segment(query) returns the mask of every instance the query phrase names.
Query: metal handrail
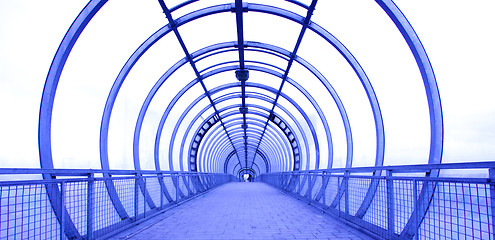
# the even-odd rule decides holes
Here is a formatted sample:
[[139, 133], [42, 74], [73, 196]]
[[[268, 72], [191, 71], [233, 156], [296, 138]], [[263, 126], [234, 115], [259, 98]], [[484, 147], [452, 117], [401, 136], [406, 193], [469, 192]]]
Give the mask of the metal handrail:
[[131, 175], [142, 174], [140, 175], [149, 174], [205, 174], [210, 175], [214, 174], [217, 175], [226, 173], [214, 173], [200, 172], [178, 171], [167, 171], [145, 170], [113, 170], [91, 169], [46, 169], [24, 168], [0, 168], [0, 175], [5, 174], [50, 174], [58, 176], [86, 176], [90, 174], [102, 173], [106, 173], [110, 175]]
[[[495, 161], [483, 162], [419, 165], [412, 165], [348, 168], [270, 173], [260, 175], [257, 180], [267, 183], [344, 220], [380, 238], [389, 239], [443, 239], [446, 235], [456, 239], [495, 239]], [[465, 169], [486, 170], [486, 177], [470, 177], [468, 173], [457, 177], [441, 176], [427, 173], [445, 170], [467, 170]], [[376, 186], [376, 190], [368, 199], [367, 194], [371, 185]], [[383, 171], [387, 174], [358, 174], [361, 173], [372, 173], [377, 171]], [[410, 175], [401, 173], [424, 173], [424, 176]], [[440, 224], [437, 219], [442, 219]]]
[[[131, 170], [65, 169], [1, 168], [0, 175], [4, 180], [0, 182], [0, 238], [15, 239], [89, 239], [104, 237], [166, 210], [225, 183], [238, 180], [232, 174], [170, 171]], [[115, 204], [121, 204], [126, 215], [120, 215], [115, 208]], [[107, 191], [109, 184], [116, 187], [114, 192]], [[49, 176], [43, 180], [41, 176]]]
[[[313, 173], [324, 172], [328, 173], [337, 172], [347, 172], [351, 173], [366, 172], [371, 172], [383, 170], [388, 171], [392, 171], [395, 173], [427, 172], [434, 170], [451, 169], [488, 169], [495, 168], [495, 161], [491, 161], [481, 162], [473, 162], [453, 163], [431, 164], [402, 165], [394, 165], [374, 167], [362, 167], [340, 168], [326, 169], [308, 170], [292, 171], [290, 172]], [[275, 173], [284, 173], [282, 172], [272, 172]]]

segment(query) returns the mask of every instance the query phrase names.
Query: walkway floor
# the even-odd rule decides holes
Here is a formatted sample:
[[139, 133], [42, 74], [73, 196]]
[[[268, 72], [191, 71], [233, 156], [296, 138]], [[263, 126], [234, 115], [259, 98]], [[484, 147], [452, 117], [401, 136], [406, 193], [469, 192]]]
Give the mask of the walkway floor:
[[304, 203], [264, 183], [244, 183], [230, 183], [222, 186], [204, 195], [185, 203], [135, 227], [129, 229], [111, 238], [112, 239], [143, 239], [147, 240], [164, 239], [372, 239], [358, 231]]

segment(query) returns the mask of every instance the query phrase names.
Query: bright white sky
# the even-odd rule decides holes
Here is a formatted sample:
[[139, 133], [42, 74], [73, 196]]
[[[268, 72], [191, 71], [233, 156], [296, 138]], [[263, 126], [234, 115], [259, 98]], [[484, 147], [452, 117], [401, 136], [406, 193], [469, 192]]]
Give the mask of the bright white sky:
[[[495, 65], [495, 14], [495, 0], [474, 0], [469, 2], [454, 0], [397, 0], [396, 2], [417, 32], [430, 58], [438, 83], [443, 106], [445, 131], [444, 162], [457, 162], [495, 160], [495, 78], [492, 72]], [[86, 28], [72, 52], [61, 78], [54, 108], [53, 129], [53, 143], [55, 166], [62, 168], [99, 168], [98, 134], [101, 115], [109, 89], [125, 61], [144, 40], [166, 22], [156, 0], [136, 1], [109, 1]], [[377, 93], [383, 113], [386, 130], [386, 164], [426, 163], [429, 132], [426, 103], [422, 81], [414, 61], [399, 33], [373, 0], [320, 0], [312, 19], [336, 36], [353, 54], [364, 68]], [[41, 0], [0, 0], [0, 167], [39, 167], [37, 136], [39, 105], [46, 75], [55, 52], [66, 31], [87, 1]], [[110, 133], [110, 155], [112, 168], [132, 169], [132, 136], [136, 115], [148, 91], [164, 71], [183, 56], [174, 36], [170, 35], [163, 39], [144, 56], [129, 75], [117, 100], [112, 117]], [[348, 111], [355, 136], [355, 166], [371, 165], [374, 157], [374, 128], [364, 92], [352, 71], [337, 52], [308, 31], [298, 54], [322, 71], [339, 93]], [[191, 52], [214, 43], [236, 40], [234, 14], [223, 14], [186, 25], [180, 30]], [[246, 40], [261, 41], [282, 46], [292, 51], [300, 27], [286, 21], [249, 12], [245, 16]], [[143, 168], [152, 168], [152, 148], [156, 122], [160, 119], [164, 105], [182, 85], [172, 79], [165, 92], [158, 95], [156, 103], [152, 104], [143, 129], [142, 150]], [[313, 86], [316, 98], [327, 108], [329, 124], [334, 127], [336, 167], [342, 166], [346, 154], [341, 123], [333, 105], [327, 106], [323, 103], [328, 95], [315, 93], [319, 90]], [[194, 78], [192, 71], [185, 66], [177, 76], [190, 80]], [[306, 75], [295, 66], [289, 77], [300, 80]]]

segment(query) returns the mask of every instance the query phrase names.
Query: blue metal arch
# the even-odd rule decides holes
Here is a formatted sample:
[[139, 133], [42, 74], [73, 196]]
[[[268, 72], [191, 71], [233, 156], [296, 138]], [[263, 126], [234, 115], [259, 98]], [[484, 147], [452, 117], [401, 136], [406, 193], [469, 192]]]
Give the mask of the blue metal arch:
[[[196, 161], [193, 162], [193, 159], [196, 159], [196, 155], [198, 146], [200, 141], [202, 140], [203, 136], [207, 130], [208, 129], [204, 129], [204, 127], [200, 127], [197, 131], [202, 133], [200, 137], [197, 132], [195, 136], [194, 140], [193, 138], [193, 143], [191, 143], [190, 152], [194, 152], [194, 157], [192, 154], [190, 157], [189, 166], [190, 164], [190, 169], [194, 171], [197, 169], [196, 165]], [[297, 138], [296, 140], [296, 146], [293, 146], [293, 150], [294, 158], [295, 161], [299, 158], [298, 153], [294, 153], [294, 148], [297, 148], [298, 144], [297, 143]], [[196, 99], [184, 112], [189, 112], [191, 106], [193, 106], [197, 103]], [[294, 170], [298, 170], [299, 164], [298, 160], [297, 163], [294, 163]], [[169, 148], [169, 158], [171, 158], [172, 141], [171, 144]], [[209, 119], [208, 121], [204, 121], [204, 124], [208, 125], [209, 127], [211, 124]], [[184, 114], [180, 117], [178, 122], [182, 122], [182, 121]], [[294, 131], [290, 130], [289, 133], [286, 133], [287, 138], [289, 138], [288, 134], [289, 134]], [[185, 145], [184, 144], [185, 139], [184, 137], [181, 146]], [[173, 140], [175, 135], [176, 131], [176, 130], [174, 130], [174, 135], [172, 138]], [[230, 97], [226, 99], [231, 99], [234, 97]], [[201, 116], [201, 113], [197, 114]], [[189, 127], [186, 132], [189, 131]], [[176, 129], [177, 129], [178, 124], [177, 126], [176, 124]], [[181, 171], [182, 169], [182, 164], [181, 166]], [[179, 155], [182, 157], [182, 154]], [[214, 121], [215, 123], [218, 121]], [[182, 148], [181, 151], [182, 153]]]
[[[218, 146], [216, 147], [203, 147], [202, 150], [206, 150], [205, 149], [209, 150], [209, 152], [213, 152], [219, 146], [212, 140], [208, 141], [204, 141], [210, 146]], [[232, 126], [237, 126], [235, 125], [240, 123], [236, 122], [240, 119], [238, 118], [228, 121], [230, 122], [226, 124], [227, 129], [228, 128]], [[273, 141], [275, 140], [270, 141], [272, 146], [273, 145], [279, 144], [284, 141], [282, 141], [284, 135], [280, 135], [278, 139], [278, 141]], [[251, 126], [256, 126], [260, 127], [262, 125], [259, 125], [252, 121], [261, 121], [258, 119], [252, 119], [247, 123], [250, 124], [254, 124]], [[254, 129], [250, 129], [247, 135], [254, 136], [254, 134], [249, 134], [252, 132], [256, 132], [259, 130]], [[232, 136], [235, 136], [237, 132], [235, 131], [237, 130], [231, 130]], [[288, 146], [281, 148], [282, 147], [281, 145], [278, 149], [280, 150], [289, 148], [288, 147]], [[208, 159], [219, 159], [218, 155], [217, 157], [211, 157]], [[272, 133], [280, 133], [274, 129]], [[228, 107], [230, 108], [234, 108], [238, 106], [239, 105], [235, 106]], [[229, 113], [228, 113], [223, 117], [228, 117]], [[234, 112], [231, 112], [231, 115], [234, 115]], [[227, 110], [229, 109], [224, 109]]]
[[[319, 164], [319, 147], [318, 140], [316, 136], [314, 128], [308, 116], [306, 115], [304, 110], [294, 101], [290, 97], [283, 93], [280, 93], [282, 97], [290, 102], [302, 115], [305, 121], [308, 125], [313, 136], [313, 140], [315, 143], [315, 150], [317, 155], [316, 157], [315, 168], [318, 168]], [[277, 77], [281, 77], [280, 74], [269, 69], [260, 67], [250, 67], [249, 66], [250, 70], [254, 70], [262, 72], [273, 75]], [[249, 83], [249, 86], [255, 87], [269, 91], [276, 94], [277, 90], [270, 87], [255, 83]], [[228, 66], [220, 68], [210, 71], [210, 73], [215, 74], [226, 71], [232, 71], [236, 66]], [[309, 96], [307, 100], [310, 100], [313, 105], [320, 116], [324, 115], [317, 106], [316, 102]], [[328, 137], [330, 133], [327, 123], [323, 122]], [[304, 93], [304, 89], [299, 89], [300, 85], [292, 85], [300, 91]], [[330, 152], [332, 148], [330, 140], [328, 148]], [[291, 83], [295, 82], [288, 78], [287, 77], [287, 82]], [[309, 162], [307, 162], [306, 169], [309, 169]], [[204, 77], [209, 76], [207, 72]]]
[[[280, 139], [288, 140], [273, 126], [268, 126], [273, 129], [268, 134], [267, 140], [265, 145], [265, 142], [261, 143], [264, 147], [261, 151], [271, 153], [272, 156], [279, 156], [279, 164], [275, 161], [270, 161], [271, 165], [277, 166], [278, 164], [278, 169], [285, 170], [289, 169], [288, 167], [293, 165], [288, 161], [283, 161], [283, 159], [290, 159], [290, 155], [288, 143]], [[264, 126], [260, 120], [256, 118], [256, 120], [253, 119], [247, 122], [259, 128], [250, 129], [250, 132], [248, 132], [248, 136], [253, 138], [261, 133]], [[241, 130], [232, 130], [233, 135], [239, 134]], [[235, 123], [238, 124], [241, 119], [237, 118]], [[281, 151], [282, 147], [287, 151]], [[260, 149], [255, 150], [254, 152], [259, 152]], [[275, 135], [276, 132], [279, 135]], [[285, 146], [282, 146], [283, 142]], [[287, 167], [283, 166], [287, 164]]]
[[[183, 94], [197, 82], [193, 81], [192, 81], [176, 95], [167, 108], [160, 122], [157, 133], [157, 138], [155, 144], [155, 156], [157, 156], [158, 151], [157, 147], [159, 146], [159, 137], [163, 128], [166, 118], [170, 110], [175, 103], [180, 97]], [[228, 69], [223, 68], [221, 69], [215, 69], [214, 71], [210, 71], [210, 73], [203, 74], [203, 78], [206, 78], [212, 75], [222, 72], [218, 70], [227, 71]], [[170, 157], [169, 162], [169, 164], [172, 169], [173, 165], [172, 160]], [[272, 74], [276, 74], [275, 72], [271, 71], [266, 71]], [[171, 71], [166, 72], [171, 73], [175, 71], [175, 70]], [[309, 118], [305, 117], [307, 123]], [[214, 90], [213, 90], [209, 92], [211, 92], [212, 95], [214, 92]], [[158, 162], [156, 157], [155, 159], [155, 163]], [[317, 143], [317, 139], [315, 137], [315, 142]], [[162, 77], [161, 79], [162, 79], [166, 80], [167, 79]], [[263, 68], [259, 68], [257, 69], [263, 70]], [[169, 76], [163, 75], [167, 78]], [[326, 122], [323, 123], [326, 124]], [[317, 144], [315, 145], [318, 146]]]
[[[309, 121], [309, 117], [305, 115], [304, 110], [303, 112], [302, 108], [298, 107], [296, 102], [289, 97], [284, 94], [281, 95], [286, 99], [298, 109], [298, 110], [303, 116], [308, 124], [311, 131], [313, 135], [313, 138], [316, 138], [314, 129]], [[262, 86], [258, 84], [251, 83], [247, 83], [246, 86], [255, 87], [271, 91], [271, 92], [275, 92], [277, 90], [270, 88], [266, 88], [266, 86]], [[226, 86], [234, 87], [236, 86], [235, 82], [234, 84], [229, 84]], [[288, 113], [288, 111], [284, 111], [287, 113]], [[318, 142], [316, 141], [315, 141], [316, 143]]]
[[[265, 117], [266, 119], [267, 115], [267, 114], [258, 113], [257, 111], [253, 110], [251, 110], [250, 113], [253, 114]], [[303, 141], [304, 139], [306, 142], [305, 137], [306, 136], [301, 136], [303, 137]], [[253, 120], [260, 121], [257, 119], [251, 119]], [[234, 113], [230, 113], [230, 115], [234, 115]], [[259, 109], [260, 107], [263, 108], [261, 106], [257, 106]], [[269, 110], [265, 108], [265, 111], [267, 111]], [[285, 169], [285, 167], [282, 167], [282, 169]], [[251, 107], [254, 107], [250, 105], [248, 105]], [[282, 134], [281, 137], [283, 140]], [[286, 163], [281, 163], [284, 164]]]
[[[282, 16], [290, 20], [301, 23], [300, 18], [296, 17], [297, 15], [288, 11], [268, 6], [253, 4], [249, 4], [250, 7], [254, 7], [253, 11], [263, 12], [272, 14]], [[187, 15], [177, 20], [178, 24], [176, 27], [180, 25], [198, 18], [206, 16], [214, 13], [218, 13], [223, 12], [217, 5], [213, 7], [206, 8]], [[353, 69], [359, 69], [362, 71], [356, 71], [361, 80], [368, 79], [360, 67], [350, 53], [335, 39], [330, 35], [334, 41], [340, 44], [331, 44], [337, 47], [340, 47], [344, 49], [339, 48], [339, 52], [343, 52], [348, 54], [343, 54], [344, 58], [352, 57], [353, 61], [348, 61], [353, 67]], [[383, 152], [384, 146], [384, 138], [384, 134], [377, 134], [378, 141], [377, 142], [377, 149], [381, 149], [381, 152]], [[367, 94], [368, 93], [369, 99], [372, 95], [376, 101], [375, 93], [372, 91], [371, 84], [364, 84]], [[374, 110], [375, 121], [378, 115], [379, 115], [381, 121], [381, 116], [377, 103], [373, 109]], [[380, 125], [377, 128], [377, 132], [383, 133], [383, 124], [384, 123], [378, 124], [376, 120], [375, 125]], [[171, 31], [167, 31], [162, 35], [156, 33], [149, 39], [161, 38], [162, 36]], [[383, 163], [383, 154], [376, 154], [381, 157], [381, 162], [378, 156], [377, 161]], [[315, 31], [311, 24], [307, 27]], [[325, 33], [320, 33], [324, 36], [328, 35], [324, 32]], [[326, 37], [328, 42], [330, 38]], [[378, 107], [378, 113], [375, 111]], [[227, 4], [223, 6], [227, 8]], [[193, 57], [196, 55], [192, 54], [191, 56]], [[378, 131], [381, 129], [382, 131]]]
[[[185, 135], [187, 136], [192, 126], [202, 114], [208, 110], [208, 107], [206, 107], [200, 112], [199, 112], [191, 122], [186, 131]], [[212, 89], [211, 93], [213, 94], [222, 90], [238, 86], [234, 83], [235, 84], [231, 84], [224, 86], [220, 86], [214, 89]], [[206, 97], [203, 95], [195, 100], [185, 109], [184, 113], [188, 113], [192, 108], [198, 102], [203, 98]], [[178, 128], [176, 124], [176, 126], [173, 132], [173, 136], [175, 136]], [[182, 120], [185, 116], [186, 115], [182, 114], [178, 122], [182, 122]], [[185, 138], [183, 138], [181, 146], [185, 146]], [[184, 148], [181, 148], [181, 152], [180, 156], [183, 156], [182, 152]], [[175, 104], [172, 100], [171, 105]], [[171, 145], [174, 138], [172, 136], [172, 138]], [[168, 148], [172, 150], [172, 147]], [[169, 151], [169, 154], [171, 154], [171, 151]], [[183, 161], [181, 159], [181, 165]], [[287, 112], [289, 111], [285, 110], [283, 110]], [[160, 121], [163, 122], [165, 121]]]
[[[324, 76], [314, 67], [311, 64], [300, 57], [295, 56], [294, 60], [303, 66], [320, 80], [334, 100], [341, 116], [343, 122], [346, 135], [347, 150], [346, 153], [346, 167], [352, 167], [353, 148], [351, 128], [345, 108], [340, 98], [335, 90]], [[244, 47], [247, 47], [246, 51], [253, 51], [260, 52], [276, 56], [280, 58], [288, 61], [292, 53], [279, 47], [263, 43], [255, 42], [246, 42]], [[217, 50], [217, 52], [206, 54], [206, 56], [201, 57], [196, 61], [199, 61], [207, 57], [217, 54], [232, 51], [236, 51], [234, 42], [231, 46], [221, 46], [217, 49], [212, 49], [211, 51]], [[231, 63], [235, 63], [237, 61], [229, 61], [216, 64], [202, 70], [202, 73], [208, 69]], [[273, 68], [282, 71], [284, 70], [274, 65], [256, 61], [245, 61], [248, 62], [257, 63], [272, 67]], [[227, 49], [219, 52], [220, 47], [235, 47], [232, 49]], [[329, 161], [328, 167], [332, 169], [331, 161]]]
[[[190, 125], [191, 126], [189, 126], [187, 131], [186, 132], [186, 136], [187, 134], [187, 133], [191, 127], [192, 126], [192, 122]], [[211, 141], [205, 141], [210, 144], [213, 142]], [[221, 112], [225, 111], [223, 109], [222, 108]], [[234, 107], [236, 106], [232, 107], [232, 108], [236, 108]], [[218, 127], [219, 126], [215, 127], [218, 128]], [[215, 131], [214, 129], [213, 131]], [[184, 145], [183, 143], [182, 145]], [[228, 115], [227, 116], [228, 118]]]
[[[273, 134], [278, 141], [272, 141], [275, 145], [280, 144], [282, 143], [284, 138], [283, 135], [272, 126], [270, 125], [271, 128], [273, 128], [273, 131], [269, 131], [269, 134]], [[284, 161], [280, 160], [278, 165], [277, 163], [276, 165], [277, 161], [271, 161], [272, 165], [275, 164], [275, 166], [279, 166], [278, 169], [280, 169], [279, 171], [285, 170], [284, 171], [288, 170], [288, 167], [284, 167], [285, 164], [289, 165]], [[265, 149], [264, 151], [269, 153], [272, 152], [272, 160], [277, 156], [276, 152], [281, 153], [277, 151], [270, 151], [270, 149]], [[251, 109], [250, 113], [253, 114], [266, 117], [267, 115], [261, 113]], [[207, 143], [211, 145], [212, 143], [213, 145], [214, 141], [207, 141]], [[252, 118], [252, 121], [260, 121], [262, 120]], [[209, 149], [210, 152], [215, 150], [207, 148], [206, 146], [205, 149]], [[286, 148], [280, 148], [283, 149], [288, 149], [288, 147], [284, 147]], [[234, 115], [231, 111], [230, 115]], [[251, 129], [251, 131], [256, 131], [252, 129]], [[218, 138], [215, 135], [214, 138]], [[219, 138], [224, 138], [224, 136], [223, 136]], [[286, 154], [285, 150], [283, 154]], [[288, 158], [288, 155], [286, 155], [286, 158]], [[262, 126], [260, 125], [256, 124], [258, 125], [256, 126]], [[278, 138], [277, 138], [277, 134], [278, 134]], [[254, 106], [249, 106], [252, 107]]]
[[[226, 110], [239, 107], [239, 105], [232, 105], [230, 106], [220, 110], [219, 112], [222, 112]], [[259, 108], [263, 109], [267, 111], [269, 110], [260, 106], [253, 105], [249, 105], [247, 106], [258, 108]], [[229, 116], [237, 114], [236, 112], [232, 112], [229, 114], [223, 115], [224, 119], [225, 118]], [[221, 88], [226, 88], [231, 87], [233, 86], [221, 86]], [[254, 110], [253, 112], [249, 112], [252, 114], [258, 114]], [[259, 114], [259, 115], [265, 117], [266, 119], [267, 115], [265, 115]], [[200, 112], [197, 116], [197, 117], [201, 115], [201, 113]], [[207, 109], [203, 109], [202, 112], [206, 110]], [[293, 120], [295, 120], [292, 115]], [[189, 131], [189, 127], [188, 129], [187, 131]], [[305, 139], [305, 138], [306, 137], [302, 138]], [[255, 120], [254, 118], [253, 120]], [[187, 136], [187, 132], [186, 133]], [[192, 123], [191, 124], [192, 126]]]
[[[263, 153], [262, 151], [257, 151], [257, 153], [263, 160], [265, 164], [265, 167], [268, 173], [270, 172], [269, 167], [270, 165], [267, 163], [269, 162], [267, 158]], [[224, 169], [224, 173], [228, 173], [228, 165], [233, 155], [233, 151], [232, 154], [229, 154], [226, 161], [225, 160]]]
[[[64, 38], [56, 54], [45, 83], [40, 110], [39, 139], [40, 161], [42, 168], [53, 168], [53, 163], [51, 153], [51, 137], [50, 133], [51, 125], [51, 116], [54, 98], [59, 78], [66, 60], [71, 50], [79, 35], [86, 25], [106, 1], [101, 0], [99, 1], [91, 1], [69, 29], [68, 33]], [[403, 35], [417, 61], [419, 67], [423, 78], [427, 94], [430, 116], [431, 135], [429, 163], [437, 162], [441, 162], [443, 143], [443, 125], [440, 100], [436, 83], [431, 66], [424, 50], [416, 35], [405, 18], [392, 1], [376, 1], [395, 23]], [[309, 28], [319, 28], [314, 24], [310, 24]], [[102, 160], [102, 169], [105, 164]], [[106, 149], [101, 149], [104, 153]], [[278, 15], [283, 17], [280, 12]], [[108, 166], [108, 158], [106, 163]]]

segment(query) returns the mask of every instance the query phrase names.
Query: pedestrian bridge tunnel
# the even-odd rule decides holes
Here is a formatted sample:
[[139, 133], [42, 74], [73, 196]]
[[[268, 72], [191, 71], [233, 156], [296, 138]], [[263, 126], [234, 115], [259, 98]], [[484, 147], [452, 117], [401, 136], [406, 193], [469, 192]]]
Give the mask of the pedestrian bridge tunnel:
[[[131, 2], [91, 0], [79, 13], [63, 38], [50, 66], [42, 94], [39, 118], [39, 151], [41, 168], [45, 181], [58, 179], [56, 169], [99, 169], [88, 171], [74, 170], [72, 174], [89, 175], [87, 191], [99, 189], [92, 181], [95, 174], [100, 176], [114, 215], [122, 221], [132, 221], [145, 216], [148, 210], [158, 209], [229, 181], [263, 181], [321, 204], [376, 230], [375, 234], [387, 238], [416, 236], [420, 222], [428, 218], [427, 210], [437, 186], [423, 179], [407, 187], [413, 207], [398, 220], [391, 213], [378, 222], [368, 219], [368, 213], [375, 211], [378, 197], [387, 199], [382, 207], [394, 212], [391, 172], [406, 170], [383, 167], [390, 165], [419, 164], [416, 169], [422, 177], [437, 177], [442, 167], [443, 123], [440, 97], [432, 67], [420, 40], [406, 17], [392, 0], [376, 0], [352, 4], [347, 1], [288, 0], [270, 1], [208, 1], [204, 0]], [[104, 234], [90, 229], [97, 228], [106, 233], [115, 225], [97, 226], [88, 221], [83, 232], [69, 210], [57, 202], [66, 186], [47, 186], [46, 191], [65, 236], [72, 238], [99, 236]], [[117, 182], [108, 179], [131, 174], [137, 203], [131, 208]], [[352, 168], [370, 178], [359, 184], [351, 178]], [[350, 203], [350, 187], [363, 194]], [[483, 231], [491, 232], [492, 226], [482, 226]], [[333, 196], [325, 191], [334, 187]], [[153, 193], [150, 184], [160, 189]]]
[[[358, 33], [363, 29], [347, 27], [346, 31], [333, 30], [346, 40], [341, 40], [331, 32], [338, 19], [327, 16], [342, 11], [351, 11], [357, 7], [348, 5], [313, 1], [281, 1], [266, 3], [235, 1], [185, 1], [180, 4], [160, 0], [152, 4], [135, 6], [105, 1], [90, 1], [73, 22], [62, 41], [50, 67], [42, 97], [39, 124], [39, 149], [42, 169], [73, 168], [64, 158], [87, 162], [78, 166], [85, 168], [184, 171], [232, 174], [238, 178], [247, 173], [255, 177], [264, 173], [290, 171], [401, 164], [397, 158], [404, 149], [413, 149], [417, 154], [412, 161], [418, 164], [441, 164], [443, 136], [442, 111], [435, 77], [424, 48], [409, 22], [393, 2], [385, 0], [369, 4], [369, 13], [360, 13], [364, 17], [378, 16], [389, 32], [400, 44], [402, 55], [394, 56], [398, 50], [391, 47], [386, 36], [383, 40], [382, 56], [372, 55], [373, 62], [366, 55], [372, 53], [353, 47], [369, 44], [365, 38], [349, 39], [344, 33]], [[404, 65], [404, 74], [398, 75], [386, 65], [401, 58], [411, 61]], [[385, 136], [395, 141], [386, 148]], [[356, 56], [365, 56], [362, 64]], [[84, 152], [79, 158], [73, 152]], [[366, 71], [376, 66], [371, 75]], [[375, 24], [365, 27], [379, 28]], [[407, 76], [409, 70], [414, 77]]]

